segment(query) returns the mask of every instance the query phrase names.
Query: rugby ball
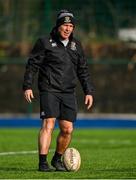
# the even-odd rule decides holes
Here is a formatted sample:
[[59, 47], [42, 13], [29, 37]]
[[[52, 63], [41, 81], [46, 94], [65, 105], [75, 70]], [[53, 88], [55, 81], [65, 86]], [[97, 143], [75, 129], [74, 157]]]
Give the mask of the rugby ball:
[[78, 171], [81, 165], [81, 158], [80, 154], [78, 150], [72, 147], [71, 148], [67, 148], [65, 152], [64, 151], [63, 160], [64, 165], [68, 172], [69, 171]]

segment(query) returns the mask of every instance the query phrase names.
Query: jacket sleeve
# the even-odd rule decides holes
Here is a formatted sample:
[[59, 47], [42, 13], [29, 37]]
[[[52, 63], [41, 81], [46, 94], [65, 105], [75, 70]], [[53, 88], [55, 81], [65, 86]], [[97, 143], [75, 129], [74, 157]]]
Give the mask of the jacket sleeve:
[[94, 91], [94, 89], [93, 85], [91, 81], [91, 78], [89, 73], [87, 61], [84, 54], [83, 49], [80, 43], [79, 43], [78, 58], [77, 74], [77, 75], [80, 82], [85, 95], [93, 95]]
[[26, 68], [24, 76], [23, 89], [23, 90], [32, 89], [32, 85], [34, 78], [34, 77], [38, 70], [44, 57], [44, 45], [41, 39], [38, 39], [35, 44], [31, 52], [26, 65]]

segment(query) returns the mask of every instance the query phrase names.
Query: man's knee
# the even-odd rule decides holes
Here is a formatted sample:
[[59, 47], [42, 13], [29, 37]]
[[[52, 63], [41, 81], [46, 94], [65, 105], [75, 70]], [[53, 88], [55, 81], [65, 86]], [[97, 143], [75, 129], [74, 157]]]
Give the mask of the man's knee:
[[61, 132], [66, 135], [68, 135], [72, 134], [73, 130], [73, 129], [72, 125], [71, 127], [65, 127], [61, 129]]
[[52, 132], [54, 128], [55, 123], [55, 119], [54, 118], [50, 118], [48, 119], [44, 119], [43, 122], [42, 130], [48, 133], [52, 133]]
[[51, 134], [53, 131], [54, 127], [48, 127], [44, 128], [44, 131], [46, 131], [46, 133]]

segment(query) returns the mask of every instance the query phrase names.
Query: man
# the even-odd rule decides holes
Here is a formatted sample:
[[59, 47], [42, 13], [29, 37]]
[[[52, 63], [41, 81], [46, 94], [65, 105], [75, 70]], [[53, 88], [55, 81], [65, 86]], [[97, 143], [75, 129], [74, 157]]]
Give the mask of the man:
[[77, 76], [80, 81], [84, 91], [85, 95], [85, 103], [88, 109], [92, 106], [93, 98], [92, 96], [93, 90], [92, 84], [91, 84], [86, 61], [80, 42], [76, 40], [73, 36], [73, 31], [75, 27], [75, 19], [72, 13], [66, 10], [61, 10], [57, 17], [56, 25], [53, 29], [49, 37], [45, 37], [38, 39], [31, 53], [26, 66], [26, 71], [24, 77], [23, 89], [24, 91], [24, 96], [27, 101], [31, 103], [31, 102], [34, 97], [32, 89], [32, 84], [34, 76], [38, 70], [39, 72], [38, 79], [38, 83], [40, 98], [40, 114], [42, 121], [42, 126], [39, 135], [39, 171], [52, 171], [47, 161], [47, 157], [51, 141], [51, 137], [52, 133], [55, 123], [56, 118], [58, 119], [59, 129], [60, 127], [60, 132], [57, 138], [56, 146], [56, 150], [51, 162], [51, 165], [58, 171], [64, 171], [66, 170], [61, 159], [64, 152], [70, 143], [73, 129], [73, 123], [76, 118], [77, 110], [76, 100], [75, 93], [76, 82]]

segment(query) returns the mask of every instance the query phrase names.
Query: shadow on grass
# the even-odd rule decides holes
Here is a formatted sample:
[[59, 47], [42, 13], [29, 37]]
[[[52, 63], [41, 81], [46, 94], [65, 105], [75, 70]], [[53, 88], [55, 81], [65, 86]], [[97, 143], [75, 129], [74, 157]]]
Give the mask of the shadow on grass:
[[7, 171], [5, 172], [9, 171], [7, 172], [11, 171], [14, 172], [12, 171], [19, 172], [19, 171], [23, 172], [21, 171], [28, 172], [26, 171], [31, 172], [29, 171], [33, 172], [38, 171], [38, 169], [34, 169], [30, 168], [31, 169], [27, 168], [28, 169], [24, 168], [22, 168], [18, 167], [20, 168], [10, 167], [0, 167], [0, 171]]
[[122, 173], [120, 172], [125, 173], [123, 172], [128, 173], [126, 172], [130, 173], [131, 172], [136, 173], [136, 168], [123, 168], [121, 169], [103, 169], [93, 170], [96, 172], [117, 172], [117, 173], [119, 172]]
[[[25, 168], [17, 167], [19, 168], [13, 167], [0, 167], [0, 172], [4, 171], [9, 173], [10, 172], [17, 172], [15, 173], [20, 172], [32, 172], [45, 173], [41, 171], [38, 171], [38, 168]], [[54, 168], [54, 170], [50, 172], [45, 172], [47, 173], [60, 173], [58, 172], [63, 173], [60, 171], [56, 171]], [[62, 172], [65, 173], [70, 173], [68, 171], [64, 171], [66, 172]]]

